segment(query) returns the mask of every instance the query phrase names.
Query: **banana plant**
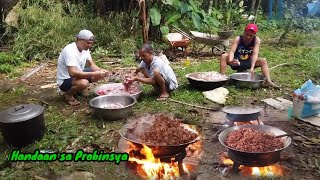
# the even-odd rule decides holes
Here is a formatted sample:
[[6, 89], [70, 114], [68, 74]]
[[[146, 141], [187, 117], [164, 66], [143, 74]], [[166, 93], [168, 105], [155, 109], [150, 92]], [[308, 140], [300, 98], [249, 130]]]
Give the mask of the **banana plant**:
[[202, 30], [211, 25], [213, 28], [218, 27], [219, 24], [215, 16], [209, 14], [200, 8], [201, 3], [199, 1], [191, 0], [186, 1], [178, 0], [162, 0], [161, 3], [153, 3], [153, 4], [149, 11], [149, 15], [151, 22], [153, 26], [160, 26], [160, 30], [163, 35], [169, 34], [169, 25], [185, 25], [188, 20], [192, 20], [192, 24], [196, 30]]
[[221, 12], [221, 16], [217, 17], [222, 21], [221, 25], [223, 30], [224, 30], [228, 31], [233, 30], [235, 23], [240, 17], [241, 19], [241, 13], [244, 12], [244, 1], [242, 0], [234, 2], [232, 1], [234, 0], [225, 0], [225, 3], [222, 9], [223, 9]]

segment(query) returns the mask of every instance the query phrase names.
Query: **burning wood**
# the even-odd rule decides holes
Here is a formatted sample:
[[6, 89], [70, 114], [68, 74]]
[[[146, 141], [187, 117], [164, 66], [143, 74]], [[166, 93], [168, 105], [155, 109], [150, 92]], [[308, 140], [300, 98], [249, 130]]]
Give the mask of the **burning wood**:
[[226, 152], [223, 152], [219, 154], [219, 156], [220, 166], [224, 167], [228, 167], [229, 171], [233, 170], [231, 169], [234, 168], [239, 168], [240, 172], [241, 175], [246, 176], [251, 176], [270, 177], [279, 177], [287, 175], [290, 171], [289, 169], [285, 167], [278, 164], [262, 167], [252, 167], [240, 165], [239, 167], [232, 167], [234, 164], [234, 163], [228, 156]]
[[[136, 166], [135, 166], [137, 174], [142, 177], [148, 179], [178, 179], [180, 176], [181, 171], [179, 168], [179, 163], [172, 160], [168, 163], [161, 162], [160, 158], [155, 158], [152, 152], [152, 149], [144, 145], [143, 144], [143, 148], [140, 149], [134, 145], [135, 144], [129, 143], [131, 144], [129, 152], [129, 162], [136, 163]], [[182, 171], [185, 173], [189, 174], [189, 170], [185, 164], [182, 164]], [[139, 151], [141, 157], [139, 157], [133, 153], [137, 151]]]

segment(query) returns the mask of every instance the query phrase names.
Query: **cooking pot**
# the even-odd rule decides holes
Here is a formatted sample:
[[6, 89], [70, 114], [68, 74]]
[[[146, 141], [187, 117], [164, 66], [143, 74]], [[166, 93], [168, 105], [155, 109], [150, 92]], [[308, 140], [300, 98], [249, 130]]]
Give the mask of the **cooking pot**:
[[44, 108], [43, 106], [32, 104], [22, 104], [8, 109], [4, 111], [0, 112], [0, 126], [3, 137], [6, 143], [11, 146], [17, 148], [21, 148], [31, 144], [36, 141], [42, 139], [45, 132]]

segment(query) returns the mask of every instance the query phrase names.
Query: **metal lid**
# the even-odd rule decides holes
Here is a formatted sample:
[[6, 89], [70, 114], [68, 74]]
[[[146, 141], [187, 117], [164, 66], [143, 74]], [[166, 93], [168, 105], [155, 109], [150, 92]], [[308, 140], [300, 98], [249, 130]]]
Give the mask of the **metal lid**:
[[228, 114], [232, 114], [243, 115], [253, 114], [258, 113], [263, 110], [263, 108], [257, 107], [245, 107], [227, 106], [223, 108], [222, 111]]
[[32, 104], [23, 104], [21, 105], [15, 106], [8, 109], [4, 111], [0, 112], [0, 122], [5, 123], [14, 123], [21, 122], [29, 120], [38, 116], [43, 112], [45, 108], [43, 106]]

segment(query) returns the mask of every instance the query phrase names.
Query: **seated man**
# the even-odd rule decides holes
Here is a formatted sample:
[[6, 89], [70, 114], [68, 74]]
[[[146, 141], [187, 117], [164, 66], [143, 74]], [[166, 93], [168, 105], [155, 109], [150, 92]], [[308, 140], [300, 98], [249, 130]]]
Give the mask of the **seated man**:
[[[91, 57], [89, 49], [92, 47], [94, 40], [94, 35], [88, 30], [81, 30], [77, 36], [76, 42], [74, 42], [64, 47], [58, 58], [57, 71], [57, 83], [59, 88], [58, 91], [64, 91], [64, 96], [70, 105], [79, 105], [80, 103], [76, 100], [74, 96], [87, 88], [91, 82], [95, 82], [104, 78], [108, 73], [104, 70], [99, 68], [93, 61]], [[84, 69], [87, 63], [88, 68]]]
[[[171, 67], [166, 63], [158, 57], [153, 55], [153, 50], [150, 44], [144, 44], [139, 51], [139, 55], [142, 59], [142, 60], [134, 75], [130, 80], [131, 82], [136, 81], [143, 82], [141, 83], [149, 84], [153, 85], [155, 89], [160, 91], [160, 95], [158, 99], [156, 100], [164, 100], [169, 97], [169, 93], [174, 90], [178, 87], [178, 83], [175, 75]], [[144, 78], [140, 78], [135, 76], [140, 72], [144, 75]]]
[[245, 27], [244, 34], [240, 36], [236, 37], [232, 44], [231, 48], [228, 54], [222, 54], [220, 61], [220, 73], [224, 75], [229, 64], [233, 70], [237, 70], [238, 72], [245, 71], [250, 68], [250, 74], [254, 75], [254, 69], [257, 67], [261, 67], [262, 73], [266, 78], [266, 85], [274, 87], [278, 87], [271, 81], [270, 77], [269, 70], [266, 59], [258, 57], [260, 45], [260, 38], [256, 36], [258, 29], [255, 24], [250, 24]]

